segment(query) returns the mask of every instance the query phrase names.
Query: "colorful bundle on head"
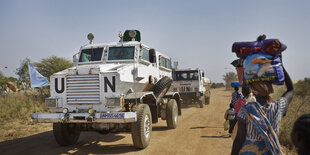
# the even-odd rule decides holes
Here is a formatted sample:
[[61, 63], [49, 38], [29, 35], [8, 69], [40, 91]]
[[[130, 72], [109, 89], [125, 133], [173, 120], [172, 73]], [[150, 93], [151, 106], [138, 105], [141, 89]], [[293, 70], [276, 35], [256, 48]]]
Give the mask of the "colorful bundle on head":
[[[250, 53], [255, 52], [259, 52], [264, 51], [269, 54], [273, 56], [277, 55], [284, 51], [287, 47], [286, 45], [282, 43], [277, 39], [265, 39], [267, 40], [263, 40], [260, 42], [255, 41], [253, 42], [237, 42], [233, 43], [232, 50], [232, 52], [236, 53], [237, 57], [242, 58], [246, 58]], [[260, 46], [260, 44], [262, 44], [265, 46]]]
[[239, 81], [242, 81], [242, 84], [248, 84], [259, 81], [266, 81], [270, 82], [274, 84], [282, 85], [284, 82], [284, 74], [282, 64], [280, 57], [282, 51], [286, 50], [286, 46], [277, 39], [270, 39], [264, 40], [266, 36], [261, 36], [254, 42], [234, 42], [232, 51], [233, 50], [239, 58], [243, 60], [242, 73], [243, 75], [240, 76], [240, 66], [236, 67], [238, 74]]

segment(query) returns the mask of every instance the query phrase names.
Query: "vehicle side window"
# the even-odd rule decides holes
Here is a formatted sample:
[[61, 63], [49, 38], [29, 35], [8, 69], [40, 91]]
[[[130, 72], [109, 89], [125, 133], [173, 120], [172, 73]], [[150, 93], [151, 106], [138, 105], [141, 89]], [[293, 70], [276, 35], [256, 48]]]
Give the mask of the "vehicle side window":
[[163, 67], [167, 68], [172, 69], [171, 64], [171, 60], [164, 57], [160, 56], [160, 66]]
[[172, 69], [171, 64], [171, 60], [169, 59], [167, 59], [167, 68]]
[[150, 55], [148, 50], [144, 48], [142, 50], [142, 59], [148, 61], [150, 61]]
[[160, 66], [167, 68], [166, 60], [167, 59], [161, 56], [160, 57]]

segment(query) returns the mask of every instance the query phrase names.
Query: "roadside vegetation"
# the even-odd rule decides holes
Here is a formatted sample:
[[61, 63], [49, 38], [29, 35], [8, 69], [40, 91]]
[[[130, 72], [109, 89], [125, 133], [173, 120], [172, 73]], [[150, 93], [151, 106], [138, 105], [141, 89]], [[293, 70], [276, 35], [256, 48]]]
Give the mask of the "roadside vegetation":
[[223, 79], [225, 82], [226, 91], [227, 90], [233, 90], [230, 84], [232, 83], [230, 82], [237, 81], [238, 81], [238, 77], [236, 73], [234, 72], [228, 72], [223, 75]]
[[[35, 110], [38, 112], [47, 112], [48, 110], [45, 106], [44, 99], [49, 96], [49, 86], [41, 88], [30, 88], [30, 82], [28, 68], [28, 63], [31, 60], [27, 58], [20, 62], [20, 67], [16, 69], [16, 74], [19, 78], [9, 77], [4, 76], [0, 71], [0, 142], [17, 138], [28, 136], [37, 133], [51, 130], [52, 128], [51, 124], [37, 124], [33, 123], [31, 119], [31, 115]], [[60, 58], [55, 56], [52, 56], [47, 58], [43, 59], [39, 62], [32, 62], [36, 68], [41, 74], [49, 79], [50, 75], [56, 72], [63, 70], [72, 66], [72, 62], [64, 58]], [[13, 86], [16, 89], [12, 89]]]
[[[294, 84], [295, 88], [295, 94], [293, 99], [287, 110], [286, 116], [282, 118], [280, 127], [279, 136], [279, 140], [282, 145], [287, 147], [291, 150], [295, 149], [291, 140], [291, 139], [290, 135], [293, 128], [294, 123], [299, 116], [306, 113], [310, 113], [310, 78], [305, 78], [304, 80], [298, 81], [298, 82]], [[278, 98], [285, 92], [285, 88], [281, 87], [280, 89], [279, 87], [277, 93], [274, 94], [274, 99]]]

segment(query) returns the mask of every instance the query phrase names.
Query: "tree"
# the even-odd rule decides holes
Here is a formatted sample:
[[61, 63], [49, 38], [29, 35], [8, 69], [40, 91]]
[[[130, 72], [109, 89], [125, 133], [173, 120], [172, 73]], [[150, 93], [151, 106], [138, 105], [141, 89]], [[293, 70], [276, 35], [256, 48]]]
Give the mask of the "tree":
[[8, 82], [13, 82], [15, 86], [15, 84], [16, 84], [18, 80], [16, 78], [12, 77], [8, 77], [4, 76], [2, 72], [0, 70], [0, 90], [2, 91], [6, 90]]
[[0, 72], [0, 91], [3, 90], [4, 90], [5, 80], [6, 77], [5, 77], [1, 71]]
[[30, 59], [29, 58], [25, 58], [25, 59], [21, 61], [20, 66], [20, 67], [16, 69], [16, 73], [18, 76], [18, 81], [19, 85], [23, 85], [24, 88], [25, 86], [26, 90], [30, 85], [30, 78], [29, 73], [28, 64], [30, 61]]
[[51, 75], [55, 73], [71, 67], [73, 66], [73, 63], [67, 59], [54, 56], [50, 56], [50, 57], [42, 59], [41, 60], [40, 62], [36, 63], [34, 63], [34, 66], [36, 66], [37, 71], [49, 80]]
[[230, 90], [231, 89], [230, 84], [232, 81], [237, 81], [238, 79], [238, 77], [236, 73], [234, 72], [228, 72], [227, 74], [226, 72], [224, 76], [223, 74], [223, 80], [225, 81], [226, 89], [226, 90]]

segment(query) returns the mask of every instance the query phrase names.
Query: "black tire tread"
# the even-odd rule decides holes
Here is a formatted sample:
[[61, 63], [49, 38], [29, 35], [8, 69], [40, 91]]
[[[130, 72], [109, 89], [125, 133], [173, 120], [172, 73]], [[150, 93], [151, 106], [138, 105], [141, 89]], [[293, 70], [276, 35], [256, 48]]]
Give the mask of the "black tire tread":
[[174, 122], [174, 118], [173, 115], [177, 115], [178, 118], [178, 110], [177, 103], [175, 99], [170, 99], [168, 103], [167, 104], [166, 110], [167, 114], [167, 117], [166, 122], [169, 129], [174, 129], [177, 127], [177, 123], [179, 122]]
[[[166, 76], [162, 78], [154, 85], [153, 90], [154, 95], [157, 97], [161, 94], [164, 89], [168, 87], [167, 92], [170, 87], [172, 83], [172, 79], [170, 79], [170, 78]], [[166, 93], [165, 91], [164, 93]]]
[[205, 100], [205, 105], [211, 104], [210, 103], [210, 97], [207, 97]]
[[200, 108], [204, 108], [205, 102], [205, 96], [203, 96], [201, 101], [199, 101]]
[[[135, 147], [142, 149], [143, 149], [147, 147], [149, 143], [149, 141], [145, 141], [143, 138], [144, 117], [144, 113], [148, 114], [149, 112], [150, 116], [149, 120], [150, 118], [151, 130], [152, 128], [152, 118], [150, 110], [148, 105], [144, 104], [141, 104], [136, 107], [137, 118], [137, 122], [132, 123], [131, 127], [132, 139]], [[152, 131], [153, 130], [149, 131], [152, 132]]]
[[[78, 140], [80, 135], [80, 131], [76, 125], [74, 129], [71, 129], [70, 129], [69, 125], [70, 124], [64, 123], [53, 123], [53, 131], [56, 142], [61, 146], [67, 146], [75, 144]], [[72, 130], [74, 130], [73, 132]]]

